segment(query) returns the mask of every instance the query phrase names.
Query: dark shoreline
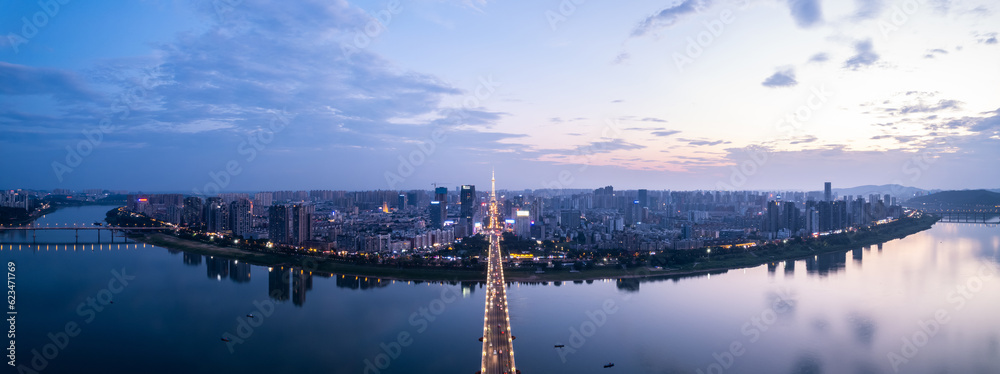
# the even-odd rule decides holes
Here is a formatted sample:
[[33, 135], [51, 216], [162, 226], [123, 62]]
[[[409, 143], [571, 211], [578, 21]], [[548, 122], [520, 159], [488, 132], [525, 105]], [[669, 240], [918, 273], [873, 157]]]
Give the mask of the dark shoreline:
[[[822, 248], [815, 250], [809, 242], [787, 249], [778, 256], [759, 256], [750, 251], [738, 258], [731, 258], [719, 261], [710, 260], [679, 268], [655, 269], [645, 266], [629, 269], [607, 267], [571, 272], [567, 270], [550, 270], [544, 273], [535, 273], [533, 268], [507, 268], [505, 278], [509, 281], [521, 282], [576, 281], [618, 278], [670, 278], [724, 272], [729, 270], [755, 267], [769, 263], [797, 260], [817, 255], [840, 252], [883, 243], [908, 236], [929, 229], [938, 221], [939, 217], [926, 216], [917, 218], [909, 218], [885, 225], [897, 224], [868, 238], [843, 244], [832, 244], [821, 241], [810, 243]], [[438, 281], [481, 281], [486, 277], [482, 270], [462, 270], [427, 267], [413, 268], [401, 268], [352, 264], [320, 256], [254, 252], [182, 239], [164, 233], [151, 233], [132, 238], [137, 241], [165, 248], [212, 256], [225, 256], [259, 266], [293, 266], [321, 272], [399, 280]]]

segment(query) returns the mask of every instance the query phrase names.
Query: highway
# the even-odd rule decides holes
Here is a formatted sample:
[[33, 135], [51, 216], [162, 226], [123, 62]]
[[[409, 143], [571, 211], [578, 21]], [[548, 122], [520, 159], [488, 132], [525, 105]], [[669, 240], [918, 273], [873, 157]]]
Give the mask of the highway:
[[520, 372], [515, 367], [513, 347], [513, 337], [511, 333], [506, 295], [506, 286], [503, 271], [503, 260], [500, 248], [501, 229], [499, 222], [502, 222], [498, 213], [495, 192], [495, 178], [490, 203], [490, 221], [487, 234], [490, 242], [487, 258], [487, 288], [484, 315], [482, 358], [481, 373], [488, 374], [515, 374]]
[[509, 320], [502, 263], [502, 258], [500, 254], [499, 234], [491, 234], [487, 270], [487, 287], [484, 318], [482, 372], [488, 374], [512, 374], [517, 372], [514, 360], [513, 341]]

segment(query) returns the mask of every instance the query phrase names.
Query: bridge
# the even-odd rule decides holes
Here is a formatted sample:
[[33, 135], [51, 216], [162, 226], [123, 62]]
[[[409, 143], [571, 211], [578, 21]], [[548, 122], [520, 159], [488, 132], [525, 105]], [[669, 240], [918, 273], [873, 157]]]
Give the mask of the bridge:
[[503, 270], [503, 260], [500, 247], [501, 234], [503, 229], [497, 203], [495, 189], [495, 174], [491, 181], [491, 193], [489, 209], [489, 223], [487, 227], [487, 233], [490, 242], [488, 254], [487, 273], [487, 287], [484, 316], [484, 320], [481, 374], [512, 374], [521, 373], [515, 367], [511, 330], [505, 289], [506, 287]]
[[974, 207], [970, 208], [954, 207], [933, 207], [929, 208], [925, 207], [917, 207], [920, 212], [941, 216], [941, 222], [958, 223], [996, 223], [996, 219], [1000, 216], [1000, 207]]
[[[115, 232], [142, 231], [176, 230], [178, 227], [168, 226], [99, 226], [69, 225], [61, 226], [57, 225], [35, 226], [31, 225], [27, 226], [4, 226], [0, 225], [0, 232], [13, 231], [20, 231], [22, 232], [31, 231], [32, 235], [32, 243], [37, 243], [37, 231], [74, 231], [76, 240], [74, 244], [79, 244], [79, 231], [97, 231], [97, 244], [101, 244], [101, 231], [105, 230], [110, 232], [110, 242], [114, 243]], [[21, 243], [11, 243], [15, 245]]]

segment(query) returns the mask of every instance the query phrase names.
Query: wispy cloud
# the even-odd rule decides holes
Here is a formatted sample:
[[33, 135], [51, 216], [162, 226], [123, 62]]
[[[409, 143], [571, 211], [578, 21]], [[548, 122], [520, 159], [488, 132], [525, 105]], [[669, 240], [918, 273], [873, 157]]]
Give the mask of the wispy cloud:
[[49, 96], [64, 104], [95, 101], [102, 97], [89, 89], [83, 79], [73, 72], [49, 68], [43, 68], [18, 65], [0, 61], [0, 95], [18, 96], [33, 95], [40, 95]]
[[789, 87], [797, 85], [798, 83], [795, 76], [795, 72], [793, 68], [783, 68], [767, 78], [761, 84], [766, 87]]
[[872, 65], [879, 60], [879, 55], [874, 52], [872, 41], [870, 39], [856, 42], [854, 46], [856, 54], [847, 60], [845, 62], [844, 66], [849, 69], [856, 70], [860, 68]]
[[878, 17], [882, 13], [884, 6], [883, 0], [855, 0], [856, 8], [854, 15], [854, 18], [858, 20], [871, 19]]
[[667, 130], [665, 131], [657, 131], [651, 132], [651, 134], [660, 137], [666, 137], [680, 133], [682, 131], [676, 130]]
[[935, 58], [936, 55], [941, 54], [941, 55], [948, 54], [948, 51], [947, 51], [943, 49], [929, 49], [925, 55], [924, 54], [924, 58]]
[[976, 35], [977, 42], [983, 44], [997, 44], [997, 38], [998, 32], [991, 32], [989, 33], [984, 33]]
[[682, 1], [659, 11], [643, 19], [634, 29], [631, 35], [633, 37], [639, 37], [663, 28], [667, 28], [673, 26], [686, 16], [706, 7], [711, 4], [711, 0], [682, 0]]
[[818, 53], [809, 58], [809, 62], [824, 62], [828, 60], [829, 60], [829, 56], [825, 53]]

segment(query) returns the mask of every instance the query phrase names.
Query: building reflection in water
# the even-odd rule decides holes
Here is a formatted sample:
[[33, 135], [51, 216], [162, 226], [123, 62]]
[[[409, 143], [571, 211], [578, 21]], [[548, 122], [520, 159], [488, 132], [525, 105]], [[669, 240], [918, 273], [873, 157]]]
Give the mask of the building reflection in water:
[[183, 263], [187, 265], [193, 266], [197, 266], [201, 264], [202, 260], [202, 256], [200, 254], [196, 254], [185, 252], [183, 255]]
[[209, 256], [206, 258], [207, 276], [208, 278], [220, 280], [224, 278], [228, 278], [229, 272], [229, 261], [231, 260], [213, 256]]
[[617, 289], [622, 290], [628, 292], [638, 292], [640, 285], [640, 280], [637, 278], [624, 278], [616, 280], [616, 285]]
[[391, 284], [391, 281], [373, 277], [345, 275], [341, 274], [336, 276], [336, 286], [340, 288], [360, 289], [362, 290], [374, 288], [381, 288], [386, 287]]
[[244, 262], [244, 263], [239, 262], [239, 260], [233, 260], [229, 266], [229, 274], [231, 280], [237, 283], [246, 283], [250, 281], [251, 265]]
[[[281, 302], [291, 300], [294, 305], [300, 307], [304, 305], [307, 293], [313, 290], [313, 277], [334, 278], [335, 287], [363, 290], [388, 287], [394, 281], [384, 278], [316, 272], [297, 267], [282, 265], [268, 268], [268, 294], [271, 299]], [[863, 252], [872, 248], [866, 247], [853, 250], [834, 253], [820, 254], [804, 260], [808, 274], [823, 277], [846, 268], [847, 252], [851, 253], [854, 263], [860, 265], [864, 256]], [[226, 277], [236, 283], [250, 283], [252, 265], [236, 260], [213, 256], [204, 256], [207, 278], [220, 280]], [[647, 278], [628, 278], [614, 279], [617, 289], [626, 292], [638, 292], [642, 282], [678, 281], [679, 279], [705, 277], [708, 273], [699, 274], [671, 275]], [[789, 260], [781, 262], [766, 263], [767, 275], [774, 276], [779, 265], [783, 265], [786, 276], [795, 274], [795, 261]], [[457, 285], [461, 287], [463, 295], [469, 295], [485, 284], [480, 281], [463, 281], [461, 282], [430, 282], [435, 283]], [[185, 265], [196, 266], [201, 264], [203, 255], [183, 252], [183, 261]], [[561, 285], [562, 281], [550, 282], [510, 282], [527, 285]], [[572, 280], [573, 285], [592, 284], [595, 280]], [[721, 270], [709, 273], [725, 274], [728, 270]], [[422, 281], [407, 281], [407, 283], [419, 284], [426, 283]]]
[[313, 280], [312, 277], [312, 272], [305, 271], [302, 269], [293, 269], [291, 276], [292, 276], [292, 296], [293, 304], [300, 307], [304, 304], [306, 297], [306, 292], [312, 289]]
[[271, 298], [278, 301], [285, 301], [289, 299], [290, 295], [289, 289], [290, 285], [291, 267], [278, 266], [269, 268], [268, 281], [268, 293]]
[[820, 276], [826, 276], [831, 273], [835, 273], [846, 266], [846, 252], [837, 252], [817, 255], [812, 258], [806, 259], [806, 269], [809, 274], [816, 274]]

